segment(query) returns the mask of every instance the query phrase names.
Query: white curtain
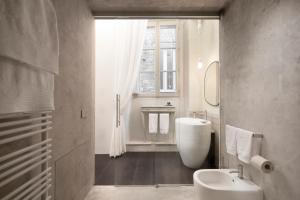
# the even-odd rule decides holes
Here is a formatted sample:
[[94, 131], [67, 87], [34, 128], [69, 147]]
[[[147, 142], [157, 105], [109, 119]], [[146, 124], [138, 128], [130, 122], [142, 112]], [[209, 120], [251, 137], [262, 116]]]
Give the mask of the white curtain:
[[147, 20], [112, 20], [111, 23], [114, 23], [114, 30], [111, 37], [114, 37], [114, 55], [111, 56], [114, 60], [114, 66], [116, 70], [115, 85], [115, 93], [120, 95], [120, 118], [121, 122], [119, 127], [114, 126], [111, 138], [110, 153], [110, 157], [115, 157], [120, 155], [126, 152], [126, 140], [125, 136], [127, 135], [128, 128], [127, 124], [129, 115], [128, 109], [132, 98], [132, 94], [138, 77], [139, 67], [147, 24]]

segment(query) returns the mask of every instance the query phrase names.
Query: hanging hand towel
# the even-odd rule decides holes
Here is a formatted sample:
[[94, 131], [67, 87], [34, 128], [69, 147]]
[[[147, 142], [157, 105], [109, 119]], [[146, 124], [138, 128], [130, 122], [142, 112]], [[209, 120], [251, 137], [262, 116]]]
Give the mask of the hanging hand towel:
[[160, 117], [159, 123], [160, 127], [160, 133], [163, 134], [168, 134], [169, 130], [169, 114], [167, 113], [161, 113], [159, 117]]
[[58, 39], [57, 22], [55, 10], [52, 4], [51, 0], [1, 0], [0, 3], [0, 56], [2, 56], [28, 65], [29, 66], [33, 67], [57, 74], [58, 72]]
[[58, 74], [58, 39], [57, 22], [55, 10], [52, 4], [51, 0], [0, 0], [0, 79], [0, 114], [19, 112], [28, 112], [46, 110], [54, 110], [54, 74]]
[[238, 159], [246, 163], [250, 163], [250, 161], [252, 154], [252, 146], [253, 136], [253, 132], [246, 130], [237, 128], [237, 149]]
[[237, 147], [236, 132], [236, 128], [232, 126], [228, 125], [227, 124], [225, 129], [226, 139], [226, 147], [227, 153], [232, 155], [235, 156], [237, 155]]
[[54, 74], [32, 68], [27, 66], [23, 64], [9, 59], [4, 58], [0, 57], [0, 114], [3, 114], [19, 112], [28, 112], [46, 110], [54, 110]]
[[156, 113], [149, 113], [149, 133], [151, 134], [155, 134], [157, 133], [158, 121], [158, 114]]

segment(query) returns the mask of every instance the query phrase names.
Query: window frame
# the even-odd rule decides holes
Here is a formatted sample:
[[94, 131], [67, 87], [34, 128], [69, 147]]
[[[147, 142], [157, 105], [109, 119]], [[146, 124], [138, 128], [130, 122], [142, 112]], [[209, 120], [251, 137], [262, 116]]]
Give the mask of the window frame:
[[[140, 93], [138, 87], [138, 92], [134, 94], [136, 95], [134, 96], [141, 97], [158, 97], [156, 98], [163, 97], [179, 97], [180, 91], [180, 84], [179, 86], [180, 80], [179, 66], [180, 60], [180, 47], [181, 41], [179, 35], [179, 25], [178, 20], [149, 20], [147, 25], [147, 29], [149, 27], [155, 27], [155, 32], [156, 34], [155, 39], [156, 43], [155, 56], [155, 67], [154, 65], [155, 72], [154, 70], [155, 76], [155, 92], [153, 93]], [[176, 74], [176, 81], [175, 83], [176, 87], [176, 91], [174, 92], [160, 92], [160, 61], [160, 52], [161, 54], [160, 45], [160, 26], [162, 26], [163, 25], [171, 25], [176, 26]], [[139, 72], [139, 77], [140, 75], [140, 70]]]

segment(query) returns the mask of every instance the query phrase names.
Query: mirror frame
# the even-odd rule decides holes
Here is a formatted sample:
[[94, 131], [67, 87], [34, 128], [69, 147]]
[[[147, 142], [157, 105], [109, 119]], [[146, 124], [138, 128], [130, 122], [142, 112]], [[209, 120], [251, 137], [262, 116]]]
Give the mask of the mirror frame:
[[[206, 103], [212, 106], [217, 107], [220, 105], [220, 94], [219, 94], [218, 95], [218, 99], [217, 104], [213, 104], [208, 101], [206, 97], [206, 78], [207, 72], [212, 64], [217, 63], [219, 70], [220, 72], [220, 62], [218, 61], [215, 61], [211, 62], [208, 66], [205, 71], [204, 80], [204, 98]], [[220, 89], [220, 73], [218, 73], [218, 78], [217, 82], [218, 80], [217, 86], [218, 84], [218, 89], [219, 91]], [[218, 90], [218, 94], [219, 92]]]

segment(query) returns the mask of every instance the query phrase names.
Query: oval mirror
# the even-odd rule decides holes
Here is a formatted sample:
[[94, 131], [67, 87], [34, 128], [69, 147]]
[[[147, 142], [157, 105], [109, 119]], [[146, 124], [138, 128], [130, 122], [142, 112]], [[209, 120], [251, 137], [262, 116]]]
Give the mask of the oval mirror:
[[204, 82], [204, 96], [206, 103], [207, 103], [212, 106], [219, 106], [219, 62], [217, 61], [213, 61], [215, 62], [210, 63], [207, 68], [205, 73]]

